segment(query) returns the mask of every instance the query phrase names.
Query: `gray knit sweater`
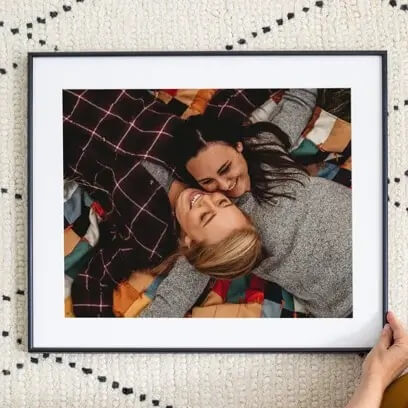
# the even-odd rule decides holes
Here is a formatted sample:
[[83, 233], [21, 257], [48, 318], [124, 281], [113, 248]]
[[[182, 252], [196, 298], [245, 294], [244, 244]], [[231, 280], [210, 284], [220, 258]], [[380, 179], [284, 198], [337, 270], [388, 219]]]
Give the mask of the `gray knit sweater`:
[[[291, 293], [316, 317], [345, 317], [352, 311], [352, 249], [351, 190], [341, 185], [324, 179], [302, 177], [303, 184], [292, 182], [285, 184], [284, 191], [292, 193], [296, 199], [278, 198], [274, 204], [258, 204], [249, 192], [237, 200], [237, 204], [250, 215], [260, 234], [268, 256], [252, 273], [266, 280], [275, 282]], [[209, 283], [209, 278], [199, 273], [184, 259], [179, 259], [172, 271], [159, 287], [155, 298], [151, 305], [142, 313], [141, 317], [182, 317], [194, 304]], [[270, 109], [271, 103], [265, 104], [252, 114], [253, 120], [270, 120], [288, 134], [292, 144], [295, 144], [310, 117], [315, 102], [316, 94], [315, 90], [293, 90], [288, 92], [276, 110]], [[263, 133], [258, 141], [276, 141], [275, 135]]]

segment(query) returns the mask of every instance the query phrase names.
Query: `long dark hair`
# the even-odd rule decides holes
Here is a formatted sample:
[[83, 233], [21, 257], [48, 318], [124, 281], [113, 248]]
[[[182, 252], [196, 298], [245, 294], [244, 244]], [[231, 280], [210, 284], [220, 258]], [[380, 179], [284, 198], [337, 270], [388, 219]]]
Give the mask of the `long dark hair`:
[[[259, 122], [254, 124], [242, 125], [223, 120], [208, 118], [202, 115], [197, 115], [191, 117], [179, 125], [174, 135], [174, 155], [177, 172], [182, 179], [189, 184], [198, 185], [186, 169], [187, 162], [194, 157], [211, 142], [221, 142], [235, 148], [238, 142], [242, 142], [244, 146], [243, 155], [247, 162], [249, 175], [251, 183], [251, 191], [257, 201], [261, 203], [273, 203], [277, 197], [283, 197], [295, 199], [294, 195], [289, 191], [285, 191], [281, 188], [292, 181], [302, 184], [301, 177], [308, 174], [302, 165], [296, 163], [289, 156], [287, 151], [290, 146], [288, 135], [275, 125], [269, 122]], [[267, 140], [261, 134], [268, 134]]]

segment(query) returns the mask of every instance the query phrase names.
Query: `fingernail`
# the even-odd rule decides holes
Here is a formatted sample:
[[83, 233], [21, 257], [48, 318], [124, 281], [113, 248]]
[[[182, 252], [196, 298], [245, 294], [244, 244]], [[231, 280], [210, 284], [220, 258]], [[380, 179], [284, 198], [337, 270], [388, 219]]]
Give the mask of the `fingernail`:
[[390, 325], [387, 323], [386, 325], [385, 323], [383, 330], [384, 332], [390, 329]]

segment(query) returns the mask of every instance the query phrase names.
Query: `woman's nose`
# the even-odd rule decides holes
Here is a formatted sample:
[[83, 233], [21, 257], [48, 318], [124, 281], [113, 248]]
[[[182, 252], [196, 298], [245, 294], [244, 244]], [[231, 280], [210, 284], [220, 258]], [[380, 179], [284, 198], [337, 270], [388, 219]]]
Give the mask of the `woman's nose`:
[[220, 178], [219, 180], [218, 178], [218, 189], [223, 191], [227, 191], [230, 187], [230, 183], [231, 184], [228, 180], [224, 178]]
[[214, 202], [214, 197], [217, 195], [214, 193], [210, 194], [204, 194], [201, 200], [200, 201], [200, 205], [205, 206], [209, 209], [216, 209], [216, 206]]

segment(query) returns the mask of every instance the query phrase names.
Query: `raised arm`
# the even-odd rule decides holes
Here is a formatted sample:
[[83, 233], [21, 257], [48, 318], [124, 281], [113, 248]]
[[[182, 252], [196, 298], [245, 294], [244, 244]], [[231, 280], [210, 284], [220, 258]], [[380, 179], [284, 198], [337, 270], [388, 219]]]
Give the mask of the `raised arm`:
[[250, 117], [250, 121], [254, 123], [262, 121], [269, 121], [278, 127], [287, 134], [291, 145], [295, 145], [310, 119], [316, 104], [317, 93], [317, 89], [289, 89], [284, 94], [277, 106], [271, 98], [253, 112]]
[[171, 317], [180, 318], [185, 316], [204, 291], [207, 286], [210, 279], [209, 277], [198, 272], [194, 268], [183, 256], [177, 260], [175, 265], [167, 277], [163, 281], [158, 288], [156, 295], [152, 302], [139, 316], [143, 318]]

